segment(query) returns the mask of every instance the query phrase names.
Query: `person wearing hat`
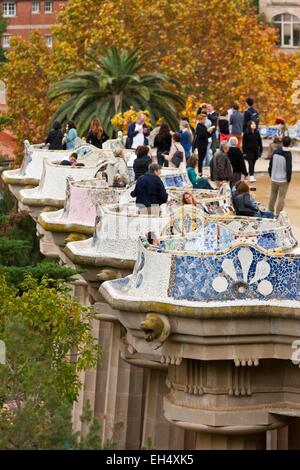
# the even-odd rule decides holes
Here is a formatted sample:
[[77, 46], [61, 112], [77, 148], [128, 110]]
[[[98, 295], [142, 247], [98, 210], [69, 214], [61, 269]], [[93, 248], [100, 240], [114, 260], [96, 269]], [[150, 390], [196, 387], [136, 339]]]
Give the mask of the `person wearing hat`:
[[234, 136], [228, 140], [229, 148], [227, 155], [233, 168], [233, 174], [231, 182], [231, 187], [236, 183], [242, 179], [242, 175], [244, 175], [244, 179], [247, 180], [248, 174], [245, 163], [244, 157], [242, 152], [238, 146], [238, 138]]
[[277, 117], [275, 123], [275, 125], [278, 125], [278, 130], [277, 137], [279, 137], [282, 141], [283, 137], [289, 137], [289, 132], [287, 127], [283, 118]]
[[193, 152], [196, 148], [198, 152], [198, 167], [199, 175], [202, 176], [203, 167], [203, 163], [206, 155], [209, 139], [212, 133], [215, 129], [215, 126], [207, 128], [205, 124], [207, 120], [207, 114], [202, 113], [197, 115], [197, 125], [195, 131], [195, 136], [193, 144]]

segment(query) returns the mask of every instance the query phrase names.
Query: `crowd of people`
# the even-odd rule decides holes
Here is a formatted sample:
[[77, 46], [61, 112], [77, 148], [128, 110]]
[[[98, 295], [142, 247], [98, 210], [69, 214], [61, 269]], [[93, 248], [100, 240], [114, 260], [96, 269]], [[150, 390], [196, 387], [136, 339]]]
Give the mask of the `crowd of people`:
[[[247, 184], [255, 182], [255, 166], [258, 159], [262, 156], [263, 148], [259, 127], [260, 116], [251, 97], [246, 100], [247, 109], [242, 114], [237, 103], [233, 103], [227, 111], [217, 112], [211, 104], [203, 103], [197, 111], [196, 126], [192, 127], [187, 117], [181, 118], [177, 130], [173, 133], [166, 122], [152, 130], [146, 123], [146, 116], [140, 113], [134, 122], [129, 125], [125, 147], [134, 151], [136, 156], [133, 167], [136, 186], [132, 194], [138, 205], [142, 204], [146, 207], [153, 205], [159, 206], [167, 201], [167, 194], [159, 177], [162, 167], [179, 168], [186, 171], [193, 188], [209, 190], [217, 189], [226, 182], [231, 186], [234, 209], [238, 215], [269, 217], [278, 216], [284, 207], [285, 199], [292, 176], [292, 156], [289, 149], [291, 142], [284, 121], [278, 118], [282, 135], [275, 137], [270, 155], [269, 172], [271, 179], [271, 191], [268, 210], [262, 210], [253, 197], [253, 188]], [[69, 121], [63, 134], [60, 123], [54, 121], [53, 128], [49, 133], [45, 142], [51, 150], [74, 149], [76, 145], [77, 133], [75, 123]], [[114, 153], [114, 157], [107, 167], [106, 176], [109, 186], [124, 187], [129, 183], [129, 174], [123, 148], [118, 148]], [[99, 149], [102, 145], [108, 138], [98, 119], [93, 119], [87, 136], [86, 141]], [[74, 153], [67, 159], [60, 164], [78, 166], [76, 153]], [[152, 158], [149, 144], [156, 149], [156, 157]]]
[[[51, 130], [46, 138], [45, 143], [48, 147], [49, 150], [71, 150], [75, 148], [78, 137], [76, 126], [73, 121], [68, 121], [65, 127], [65, 132], [62, 131], [62, 127], [61, 122], [55, 121]], [[99, 120], [95, 118], [92, 120], [88, 134], [86, 139], [87, 143], [89, 143], [94, 146], [101, 149], [103, 144], [108, 138]]]
[[[152, 130], [145, 124], [146, 116], [142, 114], [138, 115], [137, 121], [129, 126], [126, 147], [135, 150], [137, 157], [134, 163], [135, 180], [138, 180], [146, 172], [151, 159], [150, 154], [149, 141], [152, 134], [153, 140], [153, 145], [157, 150], [157, 162], [161, 167], [178, 168], [185, 168], [193, 188], [198, 189], [210, 189], [219, 188], [225, 181], [231, 186], [233, 193], [233, 202], [236, 214], [261, 217], [277, 217], [284, 207], [284, 203], [292, 174], [292, 156], [290, 150], [291, 140], [287, 134], [284, 121], [280, 119], [275, 121], [283, 127], [282, 135], [276, 138], [276, 144], [270, 156], [269, 172], [272, 183], [268, 210], [262, 210], [261, 205], [257, 204], [253, 195], [254, 188], [247, 184], [255, 182], [255, 166], [257, 161], [263, 154], [262, 140], [259, 129], [260, 118], [252, 98], [247, 98], [246, 103], [247, 108], [242, 114], [237, 103], [233, 103], [229, 110], [217, 113], [212, 105], [203, 103], [198, 110], [195, 130], [186, 116], [181, 120], [177, 131], [172, 132], [167, 123], [162, 123], [160, 127]], [[210, 178], [204, 176], [203, 168], [209, 167], [210, 173]], [[141, 147], [135, 147], [136, 143], [141, 143]]]

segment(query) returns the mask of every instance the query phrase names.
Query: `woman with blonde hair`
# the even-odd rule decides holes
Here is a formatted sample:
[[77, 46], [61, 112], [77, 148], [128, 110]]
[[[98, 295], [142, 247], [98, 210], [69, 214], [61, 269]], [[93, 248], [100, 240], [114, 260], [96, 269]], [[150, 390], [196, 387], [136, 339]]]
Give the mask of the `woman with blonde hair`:
[[102, 145], [107, 139], [108, 141], [108, 137], [104, 131], [99, 120], [96, 118], [94, 118], [91, 123], [89, 132], [87, 138], [87, 142], [96, 147], [102, 149]]
[[195, 198], [192, 193], [188, 192], [185, 192], [182, 197], [182, 205], [189, 205], [196, 206], [196, 202]]

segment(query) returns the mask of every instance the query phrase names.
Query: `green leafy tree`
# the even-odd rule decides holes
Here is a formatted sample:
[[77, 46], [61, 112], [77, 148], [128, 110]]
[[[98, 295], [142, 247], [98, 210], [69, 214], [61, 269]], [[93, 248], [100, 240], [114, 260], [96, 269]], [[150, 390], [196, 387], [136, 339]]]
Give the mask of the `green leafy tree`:
[[29, 277], [25, 280], [22, 295], [19, 295], [17, 290], [8, 285], [4, 277], [0, 275], [0, 337], [6, 347], [6, 362], [0, 365], [0, 449], [59, 449], [84, 447], [89, 449], [93, 445], [100, 445], [99, 426], [96, 422], [91, 422], [91, 431], [81, 445], [78, 435], [72, 432], [71, 412], [73, 400], [77, 398], [80, 387], [78, 373], [82, 370], [95, 367], [100, 355], [91, 331], [91, 311], [81, 306], [70, 294], [69, 290], [61, 284], [59, 291], [49, 286], [49, 281], [45, 278], [40, 282]]
[[[130, 52], [110, 47], [100, 59], [94, 59], [95, 65], [95, 70], [71, 73], [64, 79], [58, 82], [51, 87], [49, 94], [51, 100], [67, 98], [58, 108], [54, 115], [53, 120], [64, 121], [68, 119], [76, 120], [79, 134], [83, 134], [88, 130], [92, 117], [97, 116], [108, 133], [112, 133], [111, 119], [116, 113], [126, 111], [132, 106], [138, 109], [149, 109], [153, 123], [162, 115], [172, 127], [178, 127], [176, 106], [184, 106], [184, 100], [180, 94], [171, 90], [170, 85], [176, 86], [179, 91], [180, 86], [178, 81], [160, 73], [144, 73], [146, 56], [139, 56], [137, 50]], [[92, 60], [94, 56], [89, 53], [88, 57]]]
[[7, 190], [0, 188], [0, 195], [2, 196], [0, 200], [0, 271], [6, 275], [7, 282], [22, 290], [22, 284], [27, 275], [30, 275], [39, 281], [46, 275], [50, 278], [52, 287], [58, 286], [62, 280], [70, 282], [79, 271], [59, 265], [57, 261], [51, 261], [44, 259], [39, 250], [39, 241], [36, 235], [36, 224], [26, 211], [18, 212], [15, 200]]

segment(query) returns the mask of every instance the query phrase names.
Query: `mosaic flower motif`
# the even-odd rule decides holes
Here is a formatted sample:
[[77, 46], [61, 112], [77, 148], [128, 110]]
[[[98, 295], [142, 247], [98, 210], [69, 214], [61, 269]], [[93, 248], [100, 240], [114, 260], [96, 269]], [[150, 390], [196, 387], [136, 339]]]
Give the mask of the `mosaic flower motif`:
[[[238, 260], [241, 270], [236, 267], [233, 259], [227, 258], [223, 260], [222, 265], [223, 275], [218, 276], [213, 280], [212, 285], [213, 289], [218, 293], [222, 293], [226, 291], [230, 288], [232, 288], [237, 296], [249, 294], [252, 286], [256, 287], [257, 292], [265, 297], [269, 295], [273, 292], [273, 286], [271, 282], [266, 279], [270, 273], [271, 269], [270, 265], [267, 261], [263, 260], [256, 262], [255, 271], [249, 279], [249, 273], [253, 264], [255, 261], [252, 251], [248, 248], [241, 248], [237, 255]], [[233, 280], [233, 284], [229, 282]]]

